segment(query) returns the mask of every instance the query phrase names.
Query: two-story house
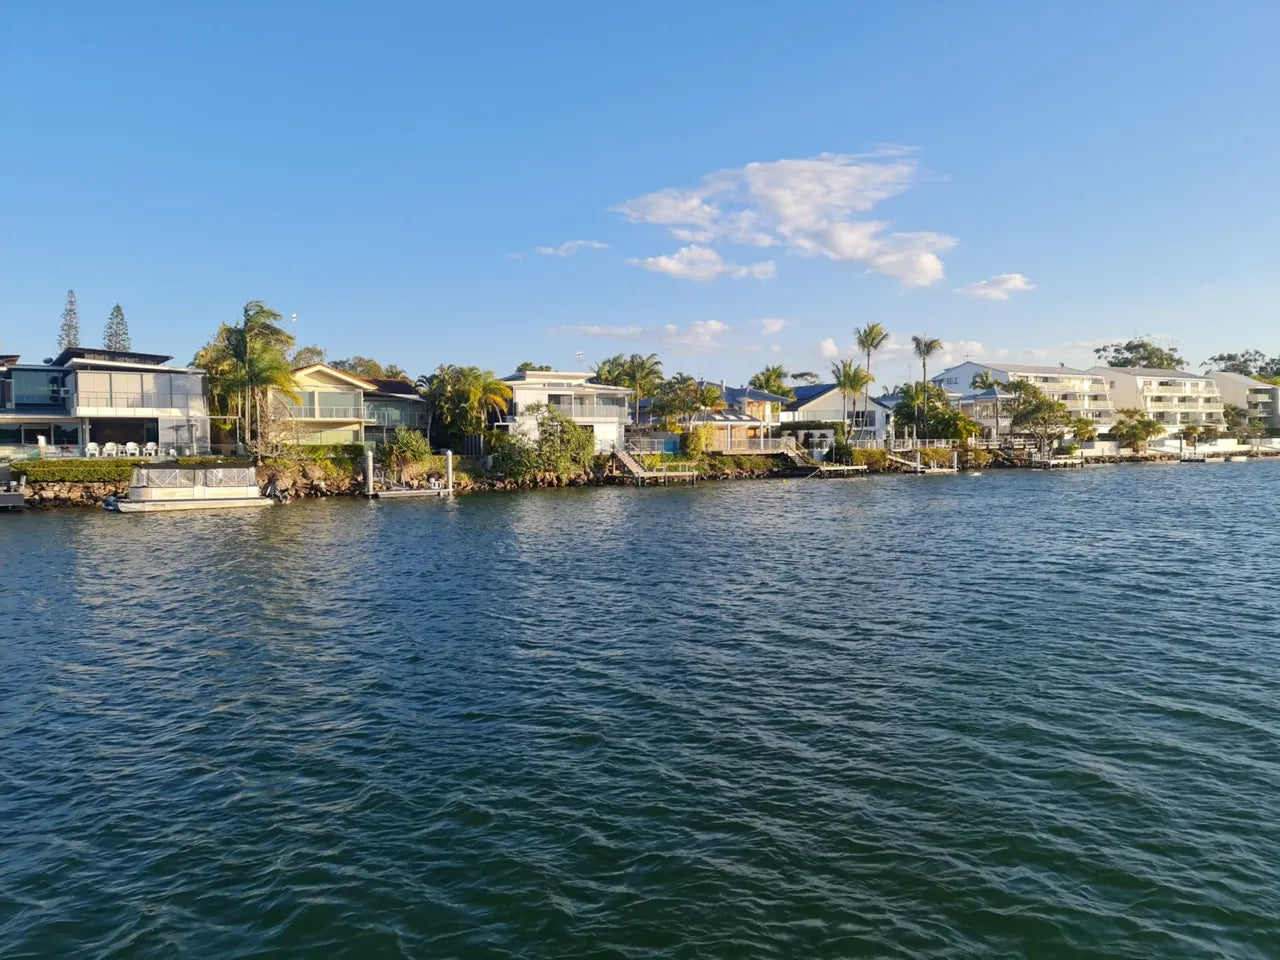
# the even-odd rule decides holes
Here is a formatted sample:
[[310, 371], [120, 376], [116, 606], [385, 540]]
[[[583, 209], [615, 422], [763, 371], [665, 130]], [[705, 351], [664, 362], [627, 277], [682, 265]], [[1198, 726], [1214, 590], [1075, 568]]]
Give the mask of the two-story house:
[[321, 363], [317, 363], [293, 370], [295, 400], [274, 388], [270, 392], [271, 430], [274, 441], [284, 444], [316, 445], [323, 444], [363, 444], [366, 439], [366, 427], [371, 421], [365, 402], [366, 394], [377, 393], [376, 384]]
[[575, 372], [524, 370], [503, 379], [512, 392], [507, 413], [496, 426], [532, 440], [538, 439], [537, 411], [543, 407], [549, 407], [588, 429], [594, 435], [597, 452], [609, 452], [624, 446], [625, 428], [629, 421], [628, 398], [632, 392], [627, 388], [591, 382], [592, 374]]
[[781, 413], [782, 423], [828, 423], [834, 425], [846, 419], [851, 429], [850, 436], [862, 440], [882, 440], [890, 433], [892, 415], [874, 397], [860, 391], [846, 396], [833, 382], [811, 385], [800, 385], [793, 388], [794, 398], [785, 404]]
[[209, 415], [203, 370], [170, 366], [171, 356], [75, 346], [40, 364], [23, 364], [17, 356], [0, 357], [0, 455], [24, 456], [44, 447], [81, 456], [90, 444], [137, 444], [140, 449], [152, 444], [158, 453], [204, 453], [209, 449]]
[[782, 420], [782, 409], [789, 399], [754, 387], [729, 387], [721, 383], [698, 381], [698, 387], [712, 386], [720, 392], [725, 405], [723, 410], [704, 410], [691, 417], [690, 426], [710, 428], [707, 450], [719, 453], [771, 453], [795, 448], [793, 437], [782, 438], [775, 435]]
[[1225, 426], [1223, 399], [1216, 382], [1211, 378], [1183, 371], [1135, 367], [1094, 367], [1089, 372], [1106, 380], [1110, 394], [1117, 409], [1135, 408], [1143, 411], [1162, 425], [1169, 434], [1189, 424], [1201, 427], [1211, 425], [1220, 429]]
[[380, 441], [389, 439], [400, 426], [407, 427], [425, 433], [428, 427], [427, 402], [418, 392], [413, 383], [401, 378], [369, 378], [368, 382], [376, 389], [366, 392], [364, 398], [366, 439]]

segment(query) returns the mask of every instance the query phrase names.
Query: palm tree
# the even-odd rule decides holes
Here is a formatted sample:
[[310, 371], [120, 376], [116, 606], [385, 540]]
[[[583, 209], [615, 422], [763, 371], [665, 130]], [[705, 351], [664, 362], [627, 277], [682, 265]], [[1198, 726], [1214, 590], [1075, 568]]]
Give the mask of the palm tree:
[[1071, 419], [1069, 426], [1072, 435], [1078, 443], [1092, 442], [1097, 439], [1099, 432], [1098, 424], [1092, 419], [1081, 415]]
[[726, 409], [726, 403], [719, 388], [713, 384], [705, 384], [698, 390], [697, 397], [698, 409], [704, 413], [720, 411]]
[[865, 369], [868, 375], [868, 383], [864, 390], [864, 410], [869, 409], [869, 384], [871, 380], [871, 362], [873, 353], [879, 350], [890, 339], [890, 335], [880, 323], [870, 323], [860, 328], [855, 328], [855, 341], [859, 349], [863, 350], [866, 360]]
[[1000, 419], [1001, 412], [999, 395], [1003, 383], [989, 370], [984, 369], [973, 376], [970, 385], [971, 389], [982, 391], [993, 390], [997, 392], [994, 399], [995, 405], [995, 427], [994, 440], [999, 441]]
[[[922, 382], [927, 385], [928, 381], [927, 372], [927, 362], [929, 357], [941, 349], [943, 345], [941, 340], [937, 338], [928, 338], [913, 334], [912, 339], [914, 355], [920, 359], [922, 366]], [[927, 418], [928, 412], [926, 403], [924, 412], [925, 416], [923, 433], [927, 434]]]
[[592, 367], [593, 379], [602, 384], [618, 386], [622, 385], [623, 373], [627, 361], [625, 356], [620, 353], [599, 362]]
[[662, 363], [655, 352], [645, 356], [634, 352], [624, 363], [620, 384], [633, 390], [635, 394], [635, 421], [639, 423], [639, 406], [642, 399], [655, 391], [662, 381]]
[[747, 383], [750, 387], [790, 399], [794, 399], [794, 390], [786, 384], [788, 374], [782, 365], [770, 365], [751, 377]]
[[[847, 430], [848, 416], [848, 399], [850, 395], [856, 396], [858, 392], [867, 392], [872, 378], [862, 366], [855, 366], [851, 360], [842, 360], [832, 364], [831, 369], [833, 380], [842, 395], [842, 418]], [[864, 424], [865, 420], [865, 404], [864, 406]]]

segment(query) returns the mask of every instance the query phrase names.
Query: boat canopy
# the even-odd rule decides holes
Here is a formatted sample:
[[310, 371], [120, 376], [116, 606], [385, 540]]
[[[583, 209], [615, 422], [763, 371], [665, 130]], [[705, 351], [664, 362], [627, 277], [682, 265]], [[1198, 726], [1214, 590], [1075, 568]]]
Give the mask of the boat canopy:
[[176, 465], [138, 465], [133, 468], [131, 487], [159, 488], [208, 487], [257, 487], [257, 479], [255, 467], [247, 465], [206, 464], [190, 466]]

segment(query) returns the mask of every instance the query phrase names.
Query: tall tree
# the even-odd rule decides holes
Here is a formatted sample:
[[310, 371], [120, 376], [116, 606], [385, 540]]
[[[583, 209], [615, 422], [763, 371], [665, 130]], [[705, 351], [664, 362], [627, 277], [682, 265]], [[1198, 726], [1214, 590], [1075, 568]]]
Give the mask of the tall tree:
[[639, 423], [639, 407], [641, 400], [655, 392], [662, 382], [662, 363], [655, 352], [645, 356], [634, 352], [625, 362], [622, 373], [621, 384], [633, 390], [635, 395], [636, 422]]
[[860, 328], [855, 328], [855, 341], [859, 349], [863, 351], [866, 360], [865, 367], [869, 378], [868, 385], [864, 390], [864, 410], [868, 408], [869, 398], [869, 384], [871, 380], [871, 363], [873, 354], [883, 347], [891, 337], [880, 323], [870, 323]]
[[820, 377], [816, 372], [808, 371], [799, 371], [791, 373], [789, 378], [795, 383], [802, 383], [808, 385], [817, 385], [820, 381]]
[[1134, 338], [1127, 341], [1114, 343], [1095, 348], [1095, 355], [1109, 366], [1116, 367], [1141, 367], [1157, 369], [1176, 369], [1185, 366], [1186, 362], [1175, 350], [1162, 347], [1147, 338]]
[[[848, 399], [850, 395], [856, 397], [859, 392], [865, 392], [869, 387], [871, 377], [863, 367], [855, 365], [850, 359], [832, 363], [831, 370], [834, 383], [841, 392], [842, 396], [842, 421], [848, 430]], [[864, 407], [864, 425], [865, 423], [865, 405]]]
[[122, 307], [118, 303], [112, 308], [104, 329], [103, 344], [105, 349], [117, 351], [129, 351], [131, 347], [131, 340], [126, 319]]
[[999, 441], [1001, 402], [999, 394], [1003, 383], [988, 370], [983, 369], [972, 377], [970, 387], [980, 391], [995, 390], [995, 440]]
[[80, 334], [77, 299], [74, 290], [68, 290], [65, 307], [61, 317], [61, 325], [57, 343], [59, 351], [80, 345]]
[[[927, 369], [927, 364], [930, 356], [943, 348], [941, 339], [913, 335], [911, 339], [915, 356], [920, 359], [922, 366], [922, 384], [928, 384]], [[926, 408], [925, 426], [924, 433], [927, 440], [927, 410]]]
[[1211, 367], [1217, 370], [1239, 374], [1252, 377], [1267, 363], [1267, 358], [1262, 351], [1251, 349], [1236, 353], [1225, 353], [1212, 356], [1201, 365], [1207, 367]]
[[319, 363], [324, 363], [326, 359], [326, 351], [317, 345], [308, 345], [297, 349], [290, 358], [290, 363], [295, 369]]
[[752, 376], [748, 382], [747, 386], [790, 399], [794, 399], [794, 390], [785, 383], [789, 375], [782, 365], [770, 365]]
[[593, 378], [596, 382], [607, 385], [623, 386], [624, 369], [628, 359], [621, 353], [597, 362], [592, 368]]
[[1134, 408], [1117, 409], [1116, 419], [1111, 431], [1122, 448], [1127, 447], [1139, 453], [1149, 440], [1161, 435], [1164, 431], [1163, 425], [1140, 409]]

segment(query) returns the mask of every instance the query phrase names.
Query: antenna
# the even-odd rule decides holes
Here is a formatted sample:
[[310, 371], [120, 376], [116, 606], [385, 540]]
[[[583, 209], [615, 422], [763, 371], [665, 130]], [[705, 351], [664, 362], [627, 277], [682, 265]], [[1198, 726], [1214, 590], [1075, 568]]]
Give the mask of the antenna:
[[296, 324], [297, 320], [297, 314], [292, 312], [291, 317], [291, 322], [292, 324]]

